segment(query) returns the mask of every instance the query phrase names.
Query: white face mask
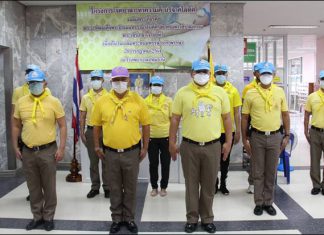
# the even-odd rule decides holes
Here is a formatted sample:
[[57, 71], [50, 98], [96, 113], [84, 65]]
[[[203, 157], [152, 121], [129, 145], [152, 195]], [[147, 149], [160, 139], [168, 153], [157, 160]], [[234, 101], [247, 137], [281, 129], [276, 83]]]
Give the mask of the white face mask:
[[324, 80], [321, 80], [320, 82], [320, 86], [323, 90], [324, 88]]
[[196, 82], [197, 84], [202, 86], [208, 83], [208, 82], [210, 78], [209, 74], [195, 74], [194, 77], [195, 84]]
[[128, 82], [123, 82], [119, 81], [117, 82], [112, 82], [112, 86], [113, 90], [120, 94], [124, 93], [128, 88]]
[[223, 85], [226, 81], [226, 76], [224, 75], [216, 75], [216, 80], [218, 84]]
[[261, 83], [265, 85], [269, 85], [272, 81], [273, 80], [273, 76], [269, 74], [263, 74], [265, 75], [261, 75], [260, 78]]
[[152, 86], [151, 89], [151, 93], [155, 95], [157, 95], [161, 94], [162, 90], [162, 86]]
[[94, 90], [99, 90], [102, 86], [102, 81], [100, 80], [93, 80], [92, 82], [91, 80], [91, 85]]

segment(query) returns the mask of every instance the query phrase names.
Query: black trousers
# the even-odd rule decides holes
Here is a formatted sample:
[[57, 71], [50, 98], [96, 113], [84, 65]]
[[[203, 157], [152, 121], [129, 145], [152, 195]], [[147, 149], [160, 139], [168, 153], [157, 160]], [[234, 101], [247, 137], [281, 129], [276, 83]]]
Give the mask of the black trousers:
[[[226, 180], [228, 172], [230, 160], [230, 156], [233, 144], [234, 144], [234, 140], [235, 132], [233, 132], [232, 135], [232, 143], [230, 151], [226, 160], [227, 161], [223, 161], [223, 154], [221, 154], [220, 162], [221, 176], [221, 186], [226, 184]], [[225, 143], [226, 139], [225, 133], [222, 133], [220, 139], [221, 147]], [[216, 187], [218, 187], [218, 178], [217, 176]]]
[[166, 189], [168, 185], [170, 168], [171, 157], [168, 149], [169, 145], [169, 138], [167, 137], [165, 138], [150, 138], [149, 146], [148, 151], [149, 160], [150, 182], [153, 189], [157, 189], [158, 187], [158, 177], [159, 179], [158, 171], [159, 161], [161, 161], [161, 174], [162, 174], [160, 183], [160, 187], [164, 189]]

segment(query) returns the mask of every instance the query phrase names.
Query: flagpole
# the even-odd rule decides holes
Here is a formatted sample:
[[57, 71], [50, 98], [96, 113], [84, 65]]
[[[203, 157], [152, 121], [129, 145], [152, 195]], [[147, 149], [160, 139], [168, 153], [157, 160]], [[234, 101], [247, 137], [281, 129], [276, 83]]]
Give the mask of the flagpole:
[[[79, 175], [80, 168], [79, 170], [79, 164], [77, 159], [76, 158], [76, 144], [77, 142], [76, 129], [79, 122], [80, 121], [76, 121], [73, 131], [73, 157], [71, 163], [70, 170], [70, 174], [66, 176], [66, 181], [69, 182], [80, 182], [82, 181], [82, 177], [80, 173]], [[78, 47], [77, 50], [77, 55], [76, 55], [78, 58]], [[73, 106], [72, 108], [72, 116], [73, 114]], [[78, 109], [77, 111], [79, 111]], [[77, 116], [78, 118], [78, 115]]]

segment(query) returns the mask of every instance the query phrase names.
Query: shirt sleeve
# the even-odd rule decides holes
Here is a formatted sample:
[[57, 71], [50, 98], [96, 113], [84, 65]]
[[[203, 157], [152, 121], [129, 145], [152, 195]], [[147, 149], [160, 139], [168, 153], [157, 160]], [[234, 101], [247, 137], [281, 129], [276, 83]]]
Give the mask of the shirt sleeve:
[[100, 103], [102, 102], [95, 102], [95, 103], [92, 110], [90, 123], [92, 124], [90, 125], [97, 126], [102, 126], [102, 115], [100, 107]]
[[242, 101], [239, 93], [237, 89], [235, 88], [233, 96], [233, 107], [237, 107], [242, 106]]
[[244, 99], [243, 104], [242, 110], [242, 114], [250, 114], [251, 108], [251, 103], [249, 93], [247, 93]]
[[19, 109], [19, 102], [16, 102], [14, 112], [14, 118], [19, 119], [21, 119]]
[[63, 107], [61, 103], [57, 98], [55, 102], [54, 101], [54, 105], [53, 109], [54, 107], [55, 118], [57, 119], [61, 118], [65, 116], [65, 112]]
[[148, 107], [144, 100], [144, 99], [141, 98], [141, 103], [140, 101], [141, 108], [140, 110], [139, 121], [142, 126], [149, 125], [150, 125], [152, 121], [151, 120], [151, 116], [149, 112]]
[[81, 100], [80, 109], [79, 107], [80, 111], [82, 111], [86, 112], [87, 110], [86, 103], [86, 99], [85, 95], [84, 95]]
[[18, 93], [17, 89], [14, 89], [12, 97], [12, 103], [14, 106], [17, 102], [18, 98]]
[[183, 106], [181, 94], [180, 92], [177, 92], [173, 102], [172, 105], [172, 113], [178, 115], [182, 115]]
[[308, 96], [305, 107], [305, 111], [310, 112], [308, 113], [312, 113], [311, 98], [311, 96]]
[[288, 106], [285, 94], [283, 90], [284, 89], [281, 89], [282, 97], [281, 111], [283, 112], [287, 112], [288, 110]]
[[223, 95], [222, 103], [223, 101], [222, 106], [222, 114], [224, 114], [229, 113], [231, 108], [230, 106], [230, 102], [228, 94], [223, 90], [223, 94], [222, 97]]

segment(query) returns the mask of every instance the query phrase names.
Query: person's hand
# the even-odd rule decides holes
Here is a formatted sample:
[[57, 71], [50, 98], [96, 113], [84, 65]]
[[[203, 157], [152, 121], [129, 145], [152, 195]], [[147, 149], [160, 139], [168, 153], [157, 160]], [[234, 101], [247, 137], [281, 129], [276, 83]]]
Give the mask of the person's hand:
[[19, 148], [17, 147], [14, 148], [15, 154], [17, 159], [22, 160], [22, 154]]
[[145, 158], [147, 153], [147, 149], [145, 148], [141, 148], [140, 155], [139, 154], [140, 162]]
[[177, 155], [179, 152], [179, 147], [175, 144], [177, 143], [169, 143], [169, 150], [172, 160], [175, 161], [177, 160]]
[[96, 147], [95, 148], [95, 152], [100, 159], [103, 160], [105, 155], [104, 154], [102, 148]]
[[240, 138], [240, 132], [238, 131], [236, 131], [234, 137], [234, 144], [237, 144], [239, 142]]
[[86, 141], [87, 141], [86, 137], [84, 133], [81, 134], [81, 139], [84, 144], [85, 145], [86, 145]]
[[285, 136], [283, 139], [280, 149], [280, 153], [284, 150], [287, 145], [289, 141], [289, 136]]
[[249, 156], [252, 156], [251, 146], [249, 140], [245, 140], [244, 142], [243, 140], [243, 144], [246, 151]]
[[310, 135], [308, 129], [305, 133], [304, 131], [304, 134], [309, 144], [310, 144]]
[[223, 156], [222, 160], [225, 161], [227, 160], [230, 150], [231, 146], [231, 143], [225, 142], [222, 146], [222, 152]]
[[63, 159], [64, 153], [64, 149], [58, 148], [58, 149], [55, 154], [55, 158], [56, 162], [61, 161]]

